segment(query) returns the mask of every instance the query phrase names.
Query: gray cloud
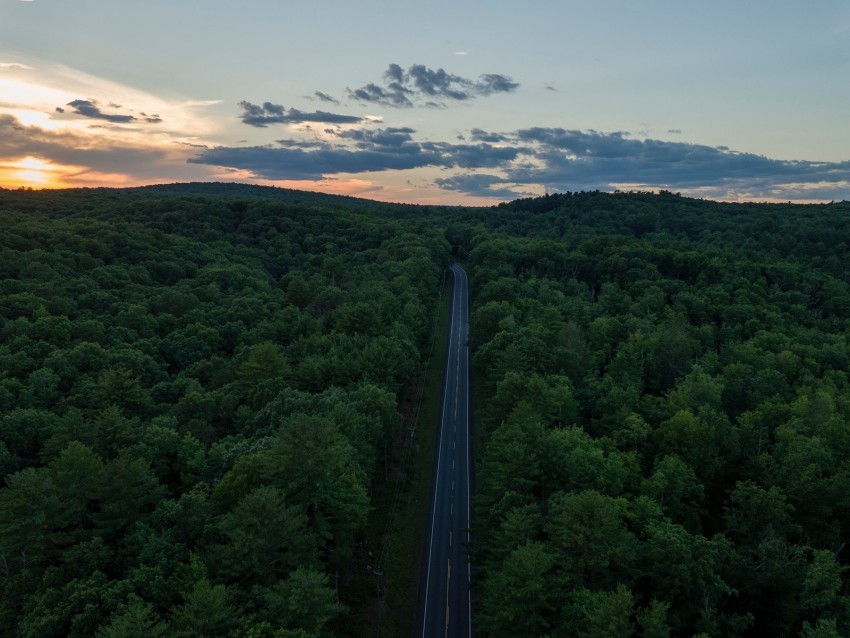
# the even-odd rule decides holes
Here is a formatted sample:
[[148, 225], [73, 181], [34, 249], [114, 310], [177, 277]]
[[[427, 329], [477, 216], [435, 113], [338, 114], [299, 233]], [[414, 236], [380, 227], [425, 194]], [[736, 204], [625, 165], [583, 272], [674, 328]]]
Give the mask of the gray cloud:
[[304, 112], [294, 108], [287, 109], [281, 105], [265, 102], [261, 106], [247, 101], [241, 101], [239, 105], [243, 111], [239, 118], [246, 124], [260, 128], [264, 128], [271, 124], [308, 123], [347, 124], [359, 123], [363, 121], [361, 117], [338, 114], [322, 111]]
[[371, 102], [388, 106], [399, 107], [412, 107], [413, 103], [408, 96], [414, 93], [397, 82], [392, 82], [386, 87], [382, 87], [374, 83], [370, 83], [358, 89], [349, 92], [350, 97], [362, 101]]
[[391, 128], [374, 130], [364, 129], [355, 129], [337, 132], [332, 130], [326, 132], [334, 134], [341, 138], [354, 140], [360, 148], [365, 148], [377, 146], [392, 147], [399, 148], [413, 141], [412, 135], [416, 131], [411, 128]]
[[455, 142], [416, 140], [416, 131], [409, 128], [326, 130], [331, 140], [280, 140], [277, 146], [242, 148], [221, 147], [207, 150], [192, 158], [190, 162], [247, 170], [267, 179], [318, 179], [338, 173], [358, 173], [436, 167], [448, 172], [434, 181], [436, 187], [472, 195], [509, 199], [534, 191], [612, 190], [616, 188], [667, 189], [721, 200], [738, 197], [784, 199], [844, 199], [850, 197], [850, 162], [818, 162], [779, 160], [718, 147], [670, 141], [633, 138], [629, 133], [542, 127], [532, 127], [505, 133], [474, 128]]
[[384, 73], [384, 84], [370, 83], [354, 90], [349, 90], [349, 96], [357, 100], [401, 108], [410, 107], [419, 102], [426, 106], [435, 107], [445, 107], [445, 101], [465, 101], [481, 96], [487, 96], [495, 93], [512, 92], [520, 85], [504, 75], [496, 74], [484, 74], [476, 81], [449, 73], [441, 68], [434, 70], [420, 64], [414, 64], [405, 71], [399, 64], [391, 63]]
[[504, 187], [504, 178], [489, 174], [466, 173], [446, 178], [439, 178], [434, 181], [437, 186], [445, 190], [458, 191], [470, 195], [482, 197], [491, 197], [509, 200], [515, 199], [524, 195], [531, 195], [531, 193], [521, 193]]
[[[94, 119], [104, 120], [113, 123], [128, 123], [138, 120], [135, 116], [127, 114], [115, 114], [103, 112], [98, 104], [96, 100], [87, 100], [77, 99], [65, 105], [73, 108], [75, 114]], [[56, 112], [65, 112], [58, 107]]]
[[500, 133], [488, 132], [478, 128], [475, 128], [470, 131], [470, 135], [473, 140], [492, 143], [500, 143], [508, 140], [508, 137]]
[[330, 95], [318, 90], [313, 93], [314, 97], [321, 101], [335, 104], [339, 104], [339, 101]]
[[280, 140], [277, 147], [220, 147], [204, 151], [188, 161], [195, 163], [249, 170], [266, 179], [317, 179], [336, 173], [356, 173], [411, 169], [429, 166], [447, 168], [493, 168], [515, 159], [520, 151], [514, 147], [498, 147], [488, 144], [453, 144], [445, 142], [418, 142], [413, 139], [414, 130], [407, 128], [388, 128], [379, 130], [329, 131], [342, 143], [338, 144], [317, 140]]
[[236, 148], [220, 147], [203, 152], [189, 161], [193, 163], [236, 168], [248, 170], [265, 179], [280, 180], [318, 180], [336, 173], [358, 173], [391, 170], [402, 170], [426, 166], [431, 163], [431, 158], [419, 152], [384, 152], [376, 150], [359, 150], [324, 148], [308, 151], [302, 148], [285, 148], [258, 147]]
[[551, 191], [610, 190], [623, 183], [641, 187], [700, 192], [709, 197], [723, 198], [732, 193], [746, 193], [748, 197], [765, 198], [811, 199], [816, 198], [841, 199], [850, 196], [850, 162], [821, 162], [777, 160], [754, 154], [731, 151], [727, 148], [667, 141], [633, 139], [624, 132], [605, 133], [554, 128], [533, 127], [508, 134], [477, 132], [472, 139], [498, 139], [504, 144], [525, 146], [527, 161], [504, 166], [503, 184], [536, 184]]
[[489, 95], [493, 93], [506, 92], [512, 92], [519, 88], [519, 83], [514, 82], [509, 78], [503, 75], [497, 74], [486, 74], [481, 76], [479, 81], [475, 86], [477, 92], [481, 95]]

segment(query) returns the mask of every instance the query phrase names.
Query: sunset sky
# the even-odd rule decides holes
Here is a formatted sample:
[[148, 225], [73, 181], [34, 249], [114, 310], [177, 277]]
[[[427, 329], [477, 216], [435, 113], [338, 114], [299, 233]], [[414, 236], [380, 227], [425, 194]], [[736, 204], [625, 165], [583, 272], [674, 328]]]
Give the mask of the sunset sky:
[[150, 0], [140, 3], [117, 0], [0, 0], [0, 187], [124, 186], [187, 181], [238, 181], [347, 194], [383, 200], [428, 203], [482, 204], [558, 191], [662, 188], [693, 196], [729, 200], [816, 201], [850, 199], [850, 2], [773, 0], [695, 2], [642, 0], [524, 1], [290, 0]]

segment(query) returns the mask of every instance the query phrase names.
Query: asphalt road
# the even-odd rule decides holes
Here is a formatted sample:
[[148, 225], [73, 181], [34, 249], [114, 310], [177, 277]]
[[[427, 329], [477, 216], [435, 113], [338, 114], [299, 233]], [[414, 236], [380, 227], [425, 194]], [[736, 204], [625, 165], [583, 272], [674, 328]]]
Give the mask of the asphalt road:
[[472, 635], [470, 580], [470, 570], [466, 550], [469, 541], [470, 511], [469, 383], [467, 338], [469, 322], [468, 280], [465, 270], [455, 263], [452, 268], [454, 279], [450, 333], [446, 363], [441, 418], [431, 490], [431, 505], [428, 522], [429, 526], [419, 588], [419, 610], [416, 635], [424, 638], [441, 637], [468, 637]]

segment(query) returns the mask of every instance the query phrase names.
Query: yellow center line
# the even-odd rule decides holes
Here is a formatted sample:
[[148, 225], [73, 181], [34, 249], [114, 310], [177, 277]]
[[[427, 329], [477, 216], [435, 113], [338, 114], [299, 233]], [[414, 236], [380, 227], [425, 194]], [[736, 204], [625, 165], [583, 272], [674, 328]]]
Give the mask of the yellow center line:
[[448, 636], [449, 621], [450, 615], [450, 608], [449, 597], [451, 574], [451, 562], [448, 558], [447, 563], [448, 568], [447, 571], [446, 600], [445, 628], [445, 636]]

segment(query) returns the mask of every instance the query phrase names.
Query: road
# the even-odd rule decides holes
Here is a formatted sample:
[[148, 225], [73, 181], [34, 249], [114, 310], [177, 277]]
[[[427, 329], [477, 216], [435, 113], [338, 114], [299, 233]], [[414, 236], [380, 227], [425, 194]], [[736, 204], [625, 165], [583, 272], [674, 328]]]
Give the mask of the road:
[[454, 279], [450, 334], [445, 369], [443, 401], [436, 454], [436, 467], [432, 477], [429, 524], [419, 590], [419, 610], [416, 635], [424, 638], [443, 637], [470, 637], [472, 633], [470, 579], [470, 569], [465, 548], [469, 543], [470, 511], [469, 378], [468, 366], [469, 356], [467, 341], [469, 321], [468, 280], [465, 270], [455, 263], [452, 267]]

